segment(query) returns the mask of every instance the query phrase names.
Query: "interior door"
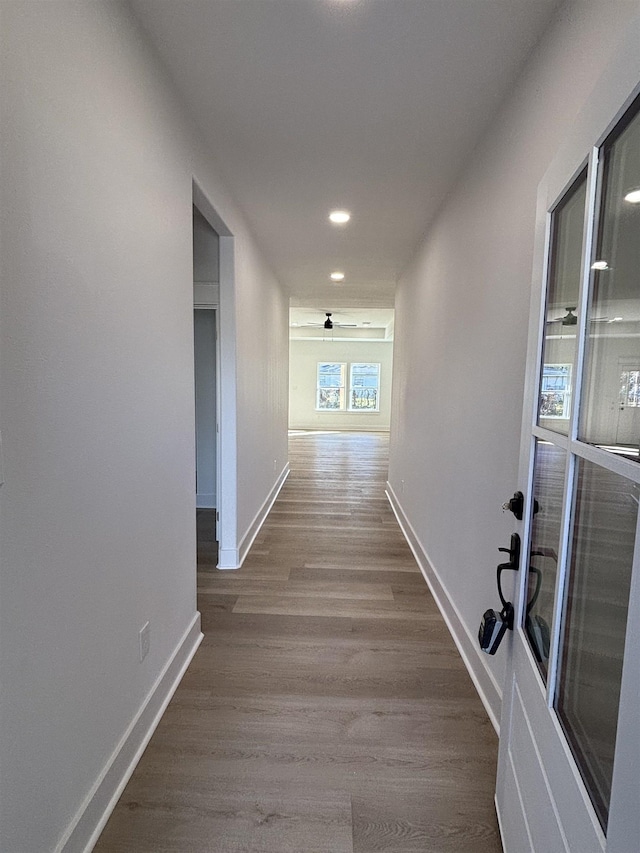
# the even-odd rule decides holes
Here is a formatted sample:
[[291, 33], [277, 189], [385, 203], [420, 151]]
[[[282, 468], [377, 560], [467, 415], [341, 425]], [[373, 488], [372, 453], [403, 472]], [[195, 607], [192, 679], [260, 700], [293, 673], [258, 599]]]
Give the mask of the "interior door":
[[624, 446], [637, 447], [640, 440], [640, 363], [636, 360], [620, 357], [618, 373], [619, 381], [619, 390], [618, 413], [616, 435], [616, 444]]
[[532, 333], [529, 350], [520, 475], [526, 497], [523, 523], [519, 524], [523, 555], [515, 621], [504, 692], [496, 802], [506, 853], [601, 853], [636, 853], [640, 848], [640, 681], [637, 654], [640, 647], [640, 538], [638, 534], [640, 482], [638, 435], [622, 444], [617, 439], [621, 357], [640, 359], [640, 103], [638, 98], [599, 146], [592, 150], [578, 174], [568, 175], [559, 193], [557, 177], [540, 188], [539, 217], [545, 236], [538, 290], [532, 301]]

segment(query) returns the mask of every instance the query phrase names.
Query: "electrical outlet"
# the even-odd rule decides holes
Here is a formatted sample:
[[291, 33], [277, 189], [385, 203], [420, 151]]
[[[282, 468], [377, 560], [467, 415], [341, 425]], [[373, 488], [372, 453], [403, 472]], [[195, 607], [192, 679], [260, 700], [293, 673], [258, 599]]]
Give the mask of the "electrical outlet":
[[140, 662], [143, 661], [149, 652], [150, 648], [150, 623], [147, 621], [145, 625], [139, 630], [139, 650]]
[[276, 472], [277, 470], [277, 459], [274, 459], [273, 462], [273, 471]]
[[404, 479], [401, 479], [401, 492], [403, 495], [404, 491], [405, 481]]

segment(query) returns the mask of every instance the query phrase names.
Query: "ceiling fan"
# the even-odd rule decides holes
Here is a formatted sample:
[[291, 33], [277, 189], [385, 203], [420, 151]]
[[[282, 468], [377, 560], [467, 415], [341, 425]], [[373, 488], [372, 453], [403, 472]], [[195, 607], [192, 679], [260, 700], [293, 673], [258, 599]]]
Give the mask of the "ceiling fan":
[[[564, 326], [572, 326], [577, 325], [578, 320], [577, 316], [573, 313], [576, 309], [576, 305], [572, 307], [566, 307], [567, 314], [547, 321], [548, 324], [556, 323], [560, 322]], [[590, 318], [590, 322], [601, 322], [608, 321], [608, 317], [601, 317], [597, 318]]]
[[344, 328], [356, 328], [358, 324], [350, 323], [352, 324], [336, 322], [332, 321], [332, 312], [325, 312], [326, 316], [326, 320], [322, 323], [317, 323], [309, 322], [305, 325], [318, 327], [322, 327], [326, 330], [330, 330], [335, 327]]

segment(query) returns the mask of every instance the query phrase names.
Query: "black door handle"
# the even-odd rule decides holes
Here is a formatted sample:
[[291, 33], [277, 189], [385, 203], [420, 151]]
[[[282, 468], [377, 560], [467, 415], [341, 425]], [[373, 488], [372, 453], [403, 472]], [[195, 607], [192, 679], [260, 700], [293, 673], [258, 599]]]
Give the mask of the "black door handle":
[[521, 544], [520, 536], [516, 533], [511, 534], [510, 548], [498, 548], [499, 552], [509, 554], [509, 561], [497, 565], [497, 584], [499, 596], [502, 604], [502, 610], [498, 613], [492, 609], [485, 611], [479, 628], [478, 637], [481, 650], [491, 655], [495, 653], [507, 629], [513, 630], [514, 618], [514, 608], [511, 602], [507, 601], [503, 594], [501, 583], [502, 572], [506, 570], [518, 571], [520, 562]]
[[501, 582], [502, 571], [509, 570], [519, 571], [521, 544], [519, 533], [511, 533], [511, 540], [509, 548], [498, 548], [499, 552], [509, 553], [509, 561], [498, 565], [497, 568], [497, 584], [499, 596], [503, 607], [501, 615], [509, 630], [513, 629], [514, 609], [512, 603], [507, 601], [503, 594]]
[[506, 569], [519, 570], [520, 552], [521, 542], [518, 533], [512, 533], [511, 536], [510, 548], [499, 548], [498, 551], [500, 552], [509, 554], [509, 561], [498, 566], [498, 572]]

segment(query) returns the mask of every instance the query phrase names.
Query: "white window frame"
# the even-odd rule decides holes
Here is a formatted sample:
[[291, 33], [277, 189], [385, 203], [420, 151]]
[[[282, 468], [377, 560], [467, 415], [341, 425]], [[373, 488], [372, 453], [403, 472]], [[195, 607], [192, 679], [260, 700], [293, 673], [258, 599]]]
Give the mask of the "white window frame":
[[[317, 363], [316, 382], [316, 411], [333, 413], [346, 410], [346, 397], [347, 393], [346, 380], [346, 371], [347, 363], [343, 362], [329, 362], [323, 361]], [[340, 367], [340, 372], [341, 384], [338, 386], [321, 386], [320, 378], [322, 374], [327, 372], [321, 369], [323, 365], [332, 365]], [[322, 392], [328, 390], [338, 390], [340, 393], [340, 404], [338, 408], [334, 408], [321, 405], [321, 396]]]
[[[349, 376], [348, 411], [356, 413], [366, 413], [379, 412], [380, 408], [380, 386], [381, 364], [378, 362], [355, 362], [350, 364]], [[353, 406], [353, 394], [359, 390], [368, 390], [362, 385], [356, 386], [354, 382], [354, 368], [373, 366], [377, 367], [377, 382], [375, 388], [375, 407], [359, 407]]]
[[[541, 399], [544, 394], [553, 394], [558, 398], [562, 400], [562, 414], [549, 414], [540, 412], [540, 420], [544, 419], [569, 420], [570, 416], [572, 370], [574, 365], [567, 363], [545, 363], [543, 366], [543, 371], [541, 379], [541, 389], [540, 391]], [[545, 380], [556, 376], [566, 379], [562, 388], [554, 389], [545, 387]], [[556, 368], [555, 372], [544, 373], [547, 368], [551, 369]], [[558, 368], [567, 368], [563, 375]]]

